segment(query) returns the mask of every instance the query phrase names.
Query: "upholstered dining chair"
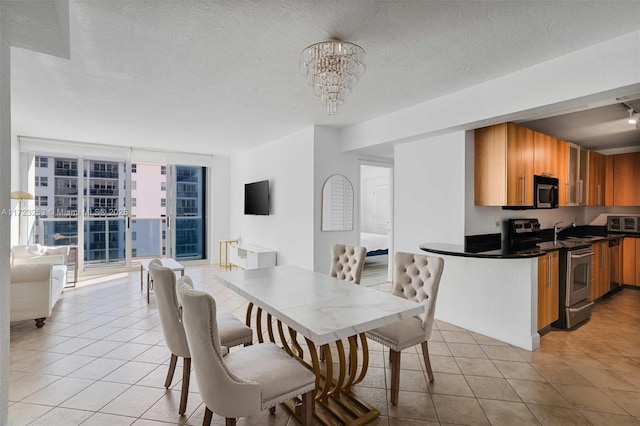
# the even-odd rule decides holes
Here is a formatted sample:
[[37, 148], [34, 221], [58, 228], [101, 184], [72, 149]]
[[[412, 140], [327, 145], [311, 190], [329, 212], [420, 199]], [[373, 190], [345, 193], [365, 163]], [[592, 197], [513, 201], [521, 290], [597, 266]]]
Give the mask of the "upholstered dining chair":
[[[165, 388], [169, 388], [171, 384], [179, 356], [183, 358], [183, 376], [179, 414], [185, 414], [188, 396], [191, 365], [191, 357], [189, 348], [182, 323], [179, 320], [179, 305], [176, 292], [176, 274], [169, 268], [163, 267], [159, 259], [153, 259], [149, 264], [149, 271], [154, 281], [156, 300], [162, 328], [166, 343], [172, 355], [167, 376], [165, 382]], [[218, 321], [220, 325], [220, 336], [226, 347], [230, 347], [242, 344], [251, 345], [253, 337], [253, 333], [251, 329], [229, 312], [220, 312], [220, 317]], [[184, 276], [184, 281], [193, 285], [190, 277]]]
[[352, 282], [356, 284], [360, 283], [363, 268], [366, 255], [366, 248], [362, 247], [338, 244], [334, 244], [331, 249], [331, 262], [330, 275], [341, 280]]
[[[351, 282], [355, 284], [360, 284], [361, 277], [365, 261], [366, 253], [366, 247], [352, 246], [340, 244], [333, 244], [331, 250], [331, 259], [330, 276], [334, 277], [340, 280]], [[320, 351], [320, 360], [325, 362], [325, 355], [324, 351]]]
[[207, 293], [195, 290], [188, 285], [182, 284], [182, 279], [177, 282], [182, 306], [182, 320], [193, 359], [195, 374], [201, 397], [206, 407], [203, 426], [210, 425], [213, 412], [225, 417], [227, 426], [236, 425], [236, 418], [252, 415], [268, 408], [274, 414], [276, 405], [301, 394], [302, 403], [300, 415], [303, 426], [311, 424], [314, 403], [313, 394], [316, 379], [313, 373], [273, 343], [261, 343], [224, 355], [219, 332], [214, 298]]
[[382, 344], [390, 349], [391, 375], [391, 405], [397, 405], [399, 392], [401, 350], [420, 344], [430, 383], [434, 381], [428, 350], [428, 340], [431, 335], [434, 318], [435, 307], [441, 275], [443, 270], [444, 263], [443, 258], [402, 252], [397, 252], [395, 256], [395, 276], [392, 294], [424, 304], [425, 308], [425, 313], [419, 316], [406, 319], [377, 328], [366, 333], [367, 337]]

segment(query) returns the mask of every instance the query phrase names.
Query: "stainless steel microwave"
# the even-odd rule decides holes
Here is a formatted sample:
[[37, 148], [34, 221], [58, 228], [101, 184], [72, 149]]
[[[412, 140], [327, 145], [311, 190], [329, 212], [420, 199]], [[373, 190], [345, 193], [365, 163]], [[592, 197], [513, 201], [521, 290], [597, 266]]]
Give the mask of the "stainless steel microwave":
[[538, 209], [549, 209], [558, 207], [558, 191], [559, 181], [557, 178], [546, 176], [542, 176], [534, 175], [534, 207]]

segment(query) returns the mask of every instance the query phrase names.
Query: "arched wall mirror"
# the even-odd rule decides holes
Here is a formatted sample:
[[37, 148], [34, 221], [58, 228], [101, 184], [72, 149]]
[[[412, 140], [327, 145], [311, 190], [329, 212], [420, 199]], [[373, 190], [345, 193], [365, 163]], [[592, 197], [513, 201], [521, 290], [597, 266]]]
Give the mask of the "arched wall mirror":
[[353, 229], [354, 199], [354, 192], [353, 187], [348, 178], [343, 175], [336, 174], [329, 177], [324, 184], [322, 194], [322, 231], [348, 231]]

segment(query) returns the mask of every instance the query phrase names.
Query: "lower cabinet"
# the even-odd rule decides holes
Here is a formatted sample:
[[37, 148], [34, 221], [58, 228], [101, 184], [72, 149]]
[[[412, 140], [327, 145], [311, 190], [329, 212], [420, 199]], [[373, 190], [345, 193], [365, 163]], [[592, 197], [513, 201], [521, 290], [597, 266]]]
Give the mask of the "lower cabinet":
[[595, 300], [610, 291], [609, 252], [609, 247], [608, 242], [604, 242], [592, 244], [592, 247], [595, 253], [592, 259], [591, 288], [591, 300]]
[[640, 238], [625, 237], [622, 242], [622, 284], [640, 286]]
[[559, 251], [552, 251], [538, 258], [538, 315], [537, 328], [539, 330], [551, 324], [559, 318]]

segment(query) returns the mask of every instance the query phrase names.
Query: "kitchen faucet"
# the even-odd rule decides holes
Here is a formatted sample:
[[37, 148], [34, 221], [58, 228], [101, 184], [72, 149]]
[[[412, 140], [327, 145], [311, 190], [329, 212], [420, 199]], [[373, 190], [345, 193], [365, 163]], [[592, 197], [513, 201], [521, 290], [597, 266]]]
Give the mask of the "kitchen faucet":
[[557, 227], [565, 221], [560, 221], [555, 223], [554, 226], [554, 244], [558, 243], [557, 242], [559, 233], [565, 230], [576, 226], [575, 222], [575, 218], [574, 221], [569, 225], [562, 227]]

